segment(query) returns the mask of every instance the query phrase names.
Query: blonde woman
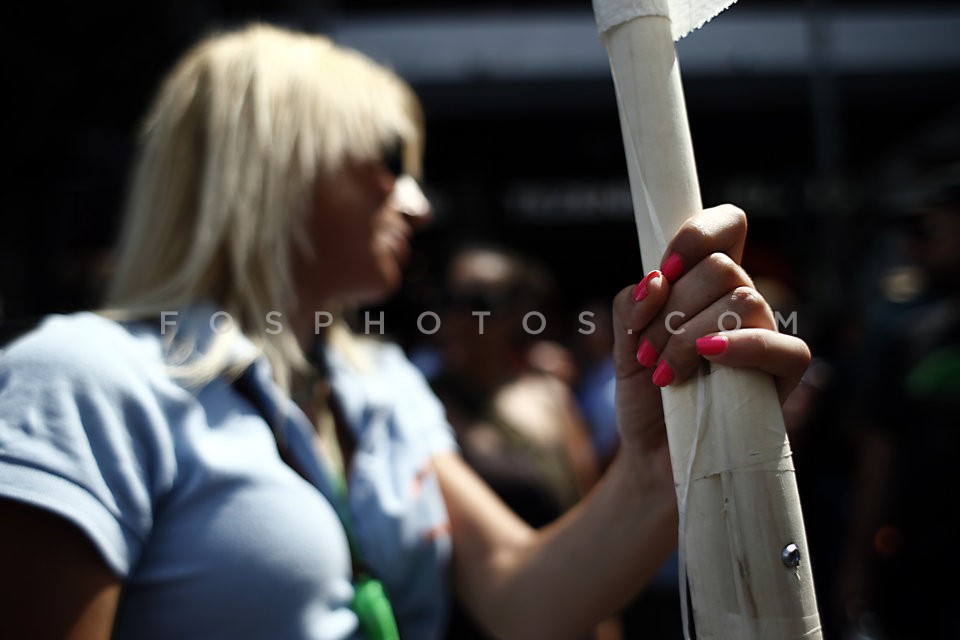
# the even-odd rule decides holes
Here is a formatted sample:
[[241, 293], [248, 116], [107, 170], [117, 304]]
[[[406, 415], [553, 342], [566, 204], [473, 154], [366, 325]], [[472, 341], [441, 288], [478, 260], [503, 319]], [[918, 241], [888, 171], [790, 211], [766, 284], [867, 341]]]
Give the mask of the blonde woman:
[[[491, 635], [507, 638], [576, 638], [632, 597], [663, 561], [674, 544], [677, 514], [656, 385], [685, 378], [697, 366], [697, 338], [714, 332], [718, 314], [733, 309], [746, 328], [701, 342], [718, 362], [762, 368], [778, 376], [784, 395], [808, 363], [804, 343], [775, 333], [771, 314], [737, 264], [745, 235], [744, 215], [731, 207], [704, 212], [673, 240], [665, 274], [653, 273], [614, 300], [622, 450], [601, 483], [578, 507], [544, 530], [534, 531], [512, 514], [460, 459], [439, 403], [397, 347], [356, 339], [335, 328], [339, 309], [382, 299], [398, 287], [412, 231], [428, 217], [429, 208], [415, 184], [423, 145], [422, 115], [412, 90], [388, 70], [321, 37], [256, 26], [211, 37], [190, 50], [166, 79], [146, 121], [107, 311], [51, 318], [0, 357], [0, 617], [5, 637], [74, 638], [435, 638], [443, 636], [449, 586]], [[686, 312], [685, 334], [668, 334], [661, 317], [673, 309]], [[659, 362], [653, 375], [636, 358], [640, 344]]]

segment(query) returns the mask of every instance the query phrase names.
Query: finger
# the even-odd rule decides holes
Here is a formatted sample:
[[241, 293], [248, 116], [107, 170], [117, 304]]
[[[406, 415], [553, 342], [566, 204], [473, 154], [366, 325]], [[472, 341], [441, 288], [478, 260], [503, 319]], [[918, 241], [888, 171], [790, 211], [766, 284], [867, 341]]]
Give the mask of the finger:
[[696, 340], [702, 336], [730, 330], [734, 333], [745, 328], [757, 329], [775, 332], [776, 328], [773, 312], [759, 293], [750, 287], [743, 286], [735, 289], [678, 327], [664, 346], [662, 356], [653, 374], [653, 382], [659, 386], [686, 380], [695, 372], [701, 362]]
[[732, 205], [727, 204], [706, 209], [687, 220], [675, 234], [664, 253], [661, 264], [661, 270], [669, 282], [674, 283], [689, 269], [706, 257], [717, 252], [724, 253], [731, 257], [737, 264], [741, 263], [747, 229], [746, 213]]
[[698, 352], [709, 361], [726, 366], [757, 369], [767, 372], [775, 377], [779, 399], [782, 404], [796, 386], [809, 366], [811, 359], [811, 353], [805, 342], [797, 337], [762, 329], [750, 328], [737, 331], [724, 332], [701, 337], [697, 342]]
[[639, 337], [661, 310], [668, 297], [669, 291], [668, 283], [659, 271], [655, 270], [645, 276], [638, 284], [625, 288], [615, 296], [612, 309], [614, 334], [614, 345], [613, 352], [615, 368], [619, 378], [629, 377], [642, 370], [637, 360], [637, 348]]
[[[664, 306], [640, 338], [638, 344], [638, 360], [642, 366], [654, 367], [672, 336], [677, 334], [679, 327], [721, 300], [726, 300], [731, 292], [739, 288], [752, 286], [752, 282], [743, 269], [724, 253], [714, 253], [699, 262], [681, 279], [671, 286], [669, 296]], [[704, 332], [717, 331], [714, 324], [712, 328], [707, 328]], [[718, 314], [731, 309], [717, 308]]]

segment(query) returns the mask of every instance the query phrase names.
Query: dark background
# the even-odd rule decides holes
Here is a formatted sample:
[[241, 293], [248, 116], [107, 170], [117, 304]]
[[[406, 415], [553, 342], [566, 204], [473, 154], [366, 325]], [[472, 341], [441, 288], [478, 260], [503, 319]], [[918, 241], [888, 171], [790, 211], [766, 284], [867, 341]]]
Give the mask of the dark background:
[[[22, 15], [7, 25], [8, 133], [7, 197], [3, 207], [1, 292], [8, 326], [50, 311], [65, 311], [96, 303], [99, 277], [107, 266], [136, 128], [161, 74], [190, 43], [211, 29], [262, 19], [339, 34], [384, 16], [427, 22], [439, 15], [469, 22], [473, 14], [509, 23], [514, 15], [590, 14], [587, 2], [484, 3], [368, 0], [357, 2], [200, 2], [88, 3], [66, 8], [49, 4], [19, 5]], [[829, 25], [824, 35], [801, 66], [706, 69], [693, 64], [683, 78], [705, 205], [734, 201], [750, 213], [758, 269], [775, 269], [815, 305], [814, 320], [850, 298], [844, 290], [860, 265], [891, 193], [910, 171], [957, 152], [960, 58], [956, 45], [943, 53], [924, 48], [922, 27], [891, 34], [892, 55], [926, 52], [908, 65], [861, 64], [856, 69], [831, 69], [829, 57], [816, 52], [831, 47]], [[626, 173], [612, 84], [608, 72], [510, 76], [509, 59], [457, 78], [412, 74], [428, 118], [426, 185], [438, 208], [438, 223], [418, 242], [425, 259], [434, 259], [451, 237], [465, 233], [495, 237], [533, 251], [552, 265], [571, 298], [607, 293], [636, 278], [640, 269], [626, 190]], [[806, 28], [835, 16], [897, 16], [897, 5], [871, 2], [766, 2], [743, 0], [716, 23], [779, 13]], [[960, 40], [955, 2], [910, 3], [909, 11], [934, 10], [936, 16], [952, 16]], [[519, 205], [518, 192], [540, 197], [536, 211]], [[418, 56], [446, 56], [450, 52], [424, 49]], [[374, 55], [389, 64], [389, 48]], [[587, 196], [608, 197], [601, 208]], [[567, 199], [551, 209], [561, 191]]]

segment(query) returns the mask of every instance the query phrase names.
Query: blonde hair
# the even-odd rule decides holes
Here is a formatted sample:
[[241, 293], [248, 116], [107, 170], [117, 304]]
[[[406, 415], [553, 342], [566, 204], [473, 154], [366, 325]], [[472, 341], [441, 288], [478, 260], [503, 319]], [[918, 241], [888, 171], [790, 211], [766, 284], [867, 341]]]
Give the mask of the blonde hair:
[[423, 119], [420, 105], [411, 88], [392, 72], [351, 49], [341, 48], [323, 36], [298, 33], [264, 25], [253, 25], [241, 30], [209, 37], [190, 50], [166, 77], [144, 123], [141, 146], [127, 201], [115, 275], [108, 293], [108, 315], [122, 319], [159, 318], [160, 312], [183, 309], [204, 300], [233, 316], [233, 330], [216, 336], [214, 343], [200, 353], [188, 336], [176, 336], [189, 344], [181, 371], [195, 383], [203, 383], [225, 372], [242, 370], [256, 354], [236, 363], [230, 355], [239, 332], [247, 336], [271, 363], [278, 385], [288, 389], [292, 371], [304, 367], [305, 359], [292, 331], [265, 332], [265, 318], [269, 312], [297, 309], [292, 270], [294, 251], [310, 252], [303, 229], [316, 181], [333, 175], [348, 161], [378, 159], [391, 144], [402, 144], [404, 171], [418, 177], [423, 145]]

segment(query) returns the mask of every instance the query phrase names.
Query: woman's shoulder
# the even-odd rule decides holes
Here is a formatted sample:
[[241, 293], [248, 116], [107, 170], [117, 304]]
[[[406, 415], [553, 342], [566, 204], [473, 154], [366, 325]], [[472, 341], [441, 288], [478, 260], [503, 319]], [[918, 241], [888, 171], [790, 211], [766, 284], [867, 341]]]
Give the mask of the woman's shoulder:
[[117, 322], [92, 312], [80, 312], [72, 314], [48, 316], [33, 330], [19, 337], [0, 354], [0, 382], [12, 377], [29, 378], [45, 383], [61, 385], [69, 381], [77, 386], [95, 385], [101, 388], [107, 387], [128, 388], [152, 378], [164, 376], [160, 342], [155, 332]]
[[20, 337], [0, 357], [0, 493], [64, 516], [81, 527], [118, 575], [129, 575], [149, 535], [154, 506], [173, 483], [178, 468], [169, 418], [182, 408], [186, 393], [175, 388], [164, 373], [158, 332], [150, 328], [119, 323], [89, 312], [47, 317], [38, 327]]
[[392, 341], [357, 335], [351, 332], [341, 332], [332, 340], [327, 352], [327, 357], [334, 369], [364, 378], [410, 378], [418, 382], [423, 378], [418, 368], [411, 362], [402, 348]]

